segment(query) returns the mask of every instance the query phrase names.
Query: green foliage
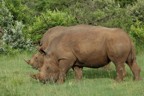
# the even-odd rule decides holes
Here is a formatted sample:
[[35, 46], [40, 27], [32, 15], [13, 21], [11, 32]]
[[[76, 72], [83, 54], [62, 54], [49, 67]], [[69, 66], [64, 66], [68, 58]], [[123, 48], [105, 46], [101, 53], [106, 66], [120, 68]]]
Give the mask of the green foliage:
[[126, 7], [128, 5], [132, 5], [136, 2], [138, 1], [136, 0], [115, 0], [117, 4], [118, 3], [120, 6], [121, 7]]
[[[60, 27], [60, 25], [67, 26], [75, 23], [75, 21], [74, 17], [65, 12], [60, 11], [56, 10], [57, 11], [52, 11], [48, 10], [47, 12], [43, 13], [40, 15], [35, 17], [35, 21], [33, 22], [32, 27], [31, 25], [28, 29], [31, 34], [31, 39], [32, 37], [33, 41], [35, 41], [39, 40], [42, 34], [49, 28], [59, 25]], [[33, 37], [34, 36], [36, 37]]]
[[13, 16], [13, 19], [16, 20], [21, 21], [25, 24], [31, 24], [33, 19], [34, 18], [31, 18], [33, 14], [34, 16], [35, 11], [31, 8], [31, 9], [24, 3], [27, 3], [22, 1], [24, 0], [3, 0], [5, 3], [5, 5], [9, 10]]
[[[139, 39], [142, 43], [143, 41], [143, 36], [138, 37], [134, 31], [138, 32], [143, 30], [144, 28], [140, 26], [141, 29], [137, 29], [137, 20], [142, 23], [140, 24], [144, 26], [144, 0], [0, 0], [0, 2], [5, 2], [5, 7], [2, 7], [2, 3], [0, 3], [0, 8], [1, 12], [0, 17], [0, 25], [4, 30], [4, 32], [8, 31], [9, 32], [16, 33], [11, 29], [15, 29], [21, 26], [21, 31], [15, 34], [22, 34], [21, 36], [27, 41], [33, 41], [33, 43], [37, 42], [45, 31], [52, 27], [61, 25], [63, 26], [67, 26], [77, 24], [84, 24], [99, 25], [109, 27], [118, 27], [123, 29], [127, 31], [132, 37], [133, 38], [136, 45], [138, 47], [142, 46], [142, 44], [137, 44]], [[17, 38], [17, 35], [13, 37]], [[2, 39], [0, 42], [4, 42]], [[19, 47], [25, 49], [24, 47]], [[23, 42], [23, 39], [20, 40]], [[15, 22], [19, 22], [18, 24]], [[9, 46], [8, 44], [9, 48], [12, 48]], [[141, 35], [143, 34], [138, 34]]]
[[15, 21], [14, 25], [15, 24], [14, 26], [8, 26], [8, 28], [5, 28], [3, 38], [4, 43], [7, 45], [8, 45], [13, 49], [17, 49], [17, 48], [21, 49], [25, 49], [30, 47], [32, 45], [28, 45], [31, 43], [27, 40], [25, 40], [25, 39], [22, 32], [23, 26], [24, 26], [21, 22]]
[[45, 12], [48, 10], [53, 10], [51, 11], [57, 10], [57, 9], [62, 11], [63, 10], [67, 9], [67, 8], [75, 3], [76, 2], [81, 0], [36, 0], [37, 2], [36, 7], [35, 5], [36, 10], [40, 11]]
[[95, 25], [100, 25], [110, 27], [118, 27], [122, 28], [126, 30], [129, 30], [130, 26], [132, 23], [132, 18], [130, 16], [129, 11], [126, 10], [117, 5], [116, 4], [113, 0], [89, 0], [91, 1], [81, 2], [83, 1], [79, 2], [75, 2], [77, 3], [69, 7], [70, 14], [71, 12], [75, 17], [76, 18], [78, 23], [90, 24]]
[[130, 34], [134, 41], [137, 48], [137, 52], [138, 51], [144, 50], [144, 24], [141, 24], [143, 23], [137, 20], [135, 24], [130, 27], [130, 31], [131, 29]]
[[138, 20], [143, 22], [144, 25], [144, 9], [143, 11], [144, 7], [144, 0], [137, 0], [137, 4], [136, 2], [135, 5], [128, 7], [131, 12], [132, 17], [133, 15], [133, 19], [135, 22], [138, 18]]
[[4, 31], [4, 35], [2, 37], [3, 44], [1, 48], [0, 47], [1, 51], [11, 51], [13, 49], [18, 49], [22, 50], [28, 48], [30, 48], [32, 46], [30, 40], [26, 40], [22, 32], [24, 25], [22, 24], [23, 23], [13, 19], [13, 15], [11, 13], [7, 8], [5, 5], [5, 2], [2, 1], [2, 8], [0, 10], [0, 14], [1, 12], [0, 16], [1, 20], [0, 18], [0, 27], [1, 25]]

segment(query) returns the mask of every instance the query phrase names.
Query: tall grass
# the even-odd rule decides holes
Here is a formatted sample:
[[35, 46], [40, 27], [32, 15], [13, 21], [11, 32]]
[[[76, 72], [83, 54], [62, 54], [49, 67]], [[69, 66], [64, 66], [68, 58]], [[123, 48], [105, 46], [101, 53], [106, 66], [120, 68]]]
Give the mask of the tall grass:
[[[52, 84], [46, 83], [48, 84], [43, 84], [36, 80], [32, 79], [29, 75], [32, 73], [32, 74], [37, 73], [37, 71], [33, 69], [23, 61], [24, 58], [28, 58], [32, 55], [26, 54], [18, 54], [15, 56], [0, 56], [0, 96], [143, 96], [144, 94], [144, 80], [140, 81], [134, 81], [132, 80], [133, 76], [129, 68], [126, 65], [127, 75], [122, 83], [118, 83], [113, 79], [116, 75], [115, 68], [113, 64], [112, 63], [110, 67], [107, 71], [103, 68], [98, 69], [94, 69], [84, 68], [83, 74], [84, 76], [82, 80], [78, 82], [74, 80], [74, 74], [72, 70], [70, 70], [67, 76], [66, 82], [65, 83], [60, 85], [56, 84]], [[141, 75], [143, 78], [144, 74], [144, 55], [138, 55], [137, 58], [138, 63], [142, 70]]]

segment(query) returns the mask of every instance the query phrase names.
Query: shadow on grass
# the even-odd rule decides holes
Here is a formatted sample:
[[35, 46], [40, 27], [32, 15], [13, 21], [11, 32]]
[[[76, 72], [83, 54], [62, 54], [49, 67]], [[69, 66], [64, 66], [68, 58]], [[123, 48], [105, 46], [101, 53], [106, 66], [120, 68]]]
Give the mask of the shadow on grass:
[[[98, 69], [84, 68], [83, 71], [83, 78], [93, 79], [96, 78], [114, 78], [116, 75], [116, 71], [115, 70], [111, 70], [99, 69]], [[72, 70], [68, 72], [70, 73], [67, 74], [68, 79], [74, 79], [75, 78], [74, 71]]]
[[[116, 76], [116, 70], [114, 69], [110, 69], [106, 70], [102, 68], [96, 69], [88, 68], [84, 68], [83, 73], [83, 78], [90, 79], [101, 78], [105, 78], [114, 79]], [[74, 79], [75, 78], [74, 73], [72, 70], [68, 73], [68, 76], [67, 74], [68, 79]], [[126, 77], [132, 77], [132, 74], [128, 72], [127, 71]]]
[[86, 78], [90, 79], [99, 78], [114, 78], [116, 75], [116, 71], [115, 70], [111, 70], [97, 69], [93, 70], [95, 69], [90, 70], [92, 69], [86, 69], [88, 70], [84, 70], [83, 73], [83, 77]]

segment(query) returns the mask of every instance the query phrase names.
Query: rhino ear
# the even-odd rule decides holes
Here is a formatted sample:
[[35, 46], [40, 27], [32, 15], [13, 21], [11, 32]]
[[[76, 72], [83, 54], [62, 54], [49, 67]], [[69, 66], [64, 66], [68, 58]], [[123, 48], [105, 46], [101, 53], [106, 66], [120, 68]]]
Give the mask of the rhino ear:
[[38, 46], [36, 49], [42, 54], [46, 55], [46, 51], [42, 49], [44, 48], [42, 46]]
[[40, 47], [39, 51], [40, 53], [46, 55], [46, 52], [42, 49]]

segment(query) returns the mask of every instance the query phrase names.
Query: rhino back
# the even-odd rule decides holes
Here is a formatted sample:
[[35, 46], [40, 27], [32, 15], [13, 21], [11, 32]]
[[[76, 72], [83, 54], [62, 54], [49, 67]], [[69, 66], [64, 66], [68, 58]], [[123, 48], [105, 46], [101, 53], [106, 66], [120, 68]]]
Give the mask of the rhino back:
[[44, 50], [48, 47], [48, 46], [51, 41], [65, 31], [63, 30], [66, 30], [66, 27], [60, 26], [55, 26], [57, 27], [50, 28], [43, 36], [40, 42], [40, 44], [41, 48], [39, 49]]
[[[108, 58], [107, 58], [104, 45], [105, 41], [105, 36], [103, 35], [101, 35], [105, 33], [103, 31], [100, 35], [99, 32], [95, 32], [93, 28], [94, 27], [89, 28], [81, 26], [81, 27], [72, 28], [68, 30], [66, 30], [70, 32], [66, 32], [62, 34], [57, 38], [54, 40], [55, 44], [53, 43], [52, 42], [53, 48], [50, 49], [53, 50], [57, 50], [56, 53], [58, 53], [58, 57], [63, 58], [72, 58], [74, 56], [82, 63], [93, 64], [97, 63], [93, 61], [98, 58], [97, 54], [102, 55], [99, 57], [104, 57], [97, 60], [100, 60], [96, 62], [103, 64], [102, 63], [106, 64], [105, 63], [109, 62]], [[101, 42], [102, 43], [97, 43], [97, 42]], [[89, 57], [91, 58], [88, 58]]]
[[103, 66], [108, 63], [109, 63], [110, 59], [114, 59], [117, 57], [121, 57], [123, 61], [125, 59], [126, 59], [129, 53], [131, 47], [130, 46], [130, 41], [128, 35], [124, 32], [122, 30], [113, 28], [97, 27], [84, 27], [80, 26], [82, 27], [72, 28], [66, 31], [70, 31], [71, 32], [66, 32], [62, 34], [56, 40], [55, 39], [56, 43], [54, 47], [57, 49], [55, 50], [57, 53], [59, 58], [71, 58], [75, 56], [75, 59], [76, 57], [78, 61], [84, 64], [86, 64], [82, 66], [96, 67]]

